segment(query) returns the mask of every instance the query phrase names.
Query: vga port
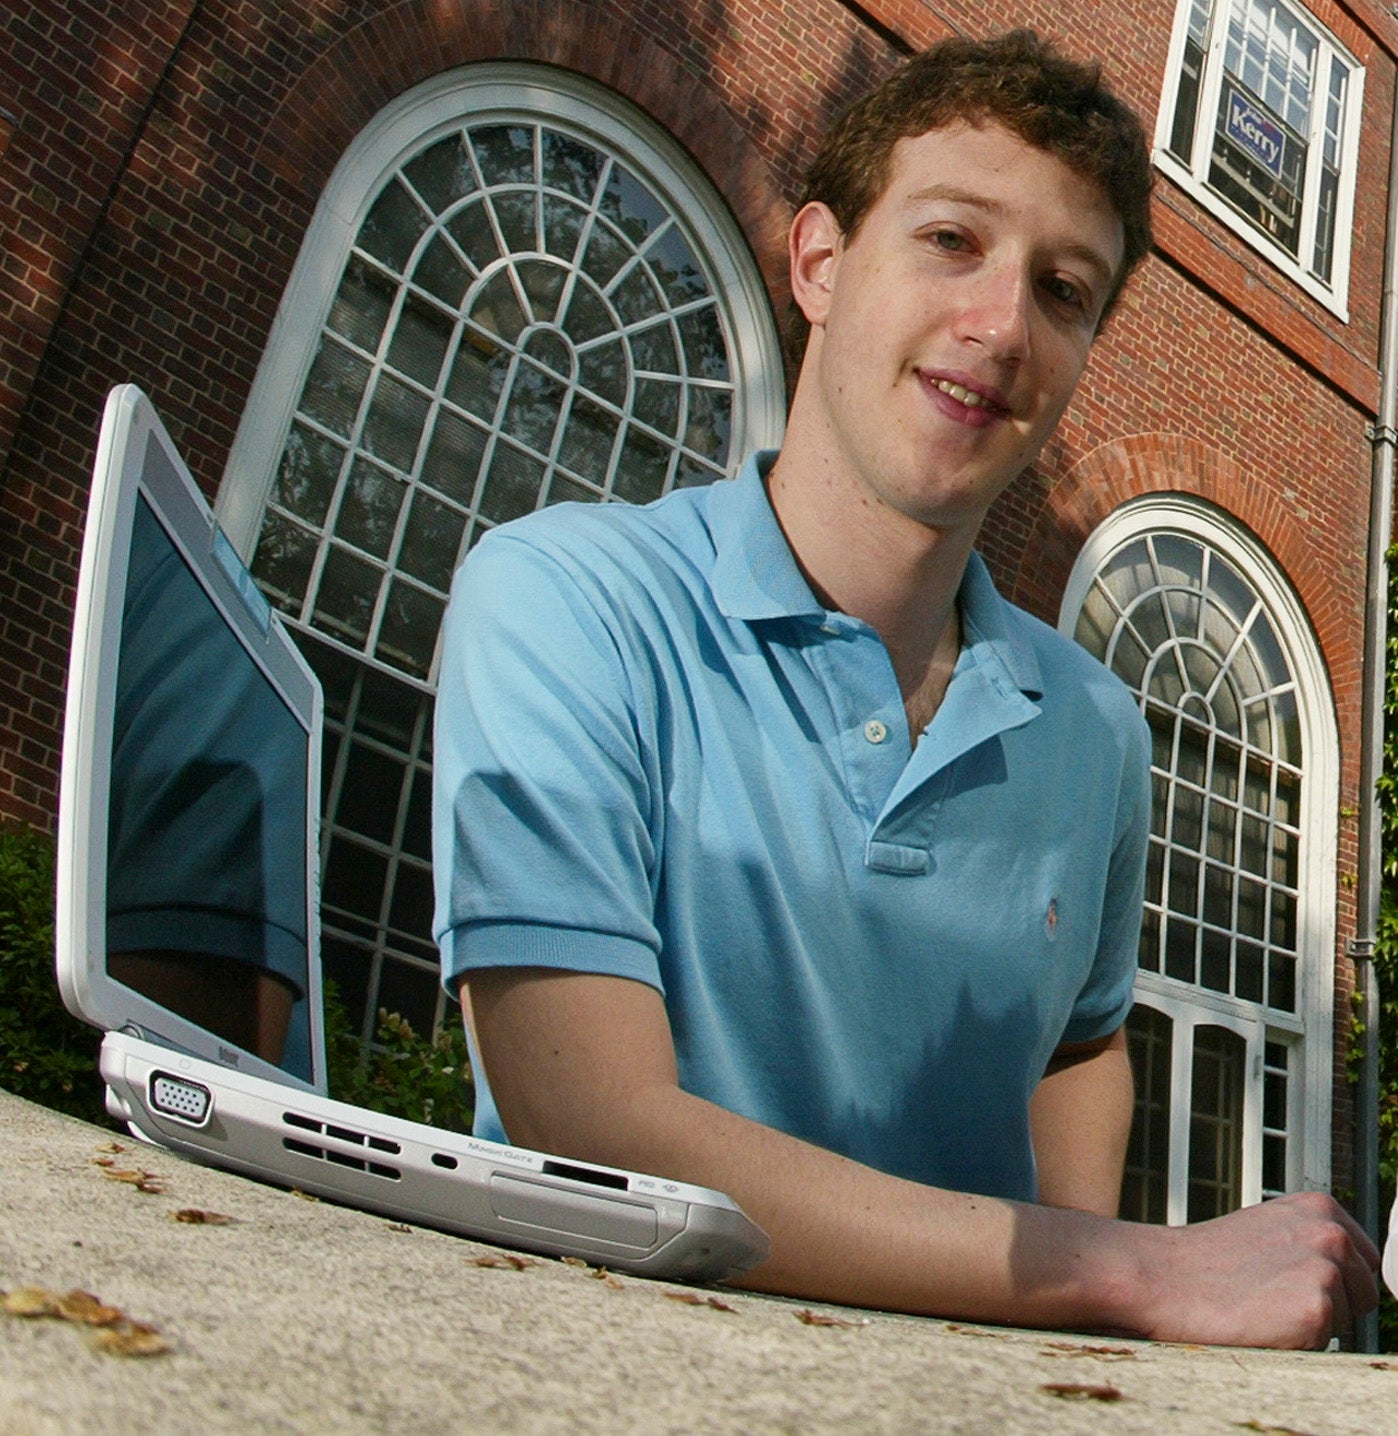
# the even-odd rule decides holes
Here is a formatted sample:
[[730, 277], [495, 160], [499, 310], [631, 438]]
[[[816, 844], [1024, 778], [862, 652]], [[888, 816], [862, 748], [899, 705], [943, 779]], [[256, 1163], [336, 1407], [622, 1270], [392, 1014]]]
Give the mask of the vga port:
[[149, 1081], [149, 1099], [152, 1110], [180, 1122], [196, 1127], [204, 1127], [212, 1114], [213, 1100], [211, 1091], [205, 1085], [165, 1072], [153, 1072]]

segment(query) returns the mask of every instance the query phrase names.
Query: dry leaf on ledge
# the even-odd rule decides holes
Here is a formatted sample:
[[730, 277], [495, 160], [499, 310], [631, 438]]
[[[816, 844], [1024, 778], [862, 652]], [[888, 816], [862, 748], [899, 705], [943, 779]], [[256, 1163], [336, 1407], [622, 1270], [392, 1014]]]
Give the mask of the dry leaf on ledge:
[[1066, 1400], [1093, 1400], [1105, 1402], [1113, 1402], [1123, 1399], [1124, 1392], [1110, 1384], [1054, 1383], [1042, 1384], [1039, 1389], [1047, 1394]]
[[811, 1326], [833, 1328], [857, 1328], [866, 1326], [870, 1323], [866, 1317], [857, 1320], [841, 1318], [826, 1314], [817, 1313], [809, 1309], [803, 1309], [795, 1313], [796, 1319], [806, 1325]]
[[145, 1357], [163, 1354], [171, 1350], [171, 1345], [154, 1326], [130, 1319], [118, 1308], [107, 1305], [93, 1294], [75, 1288], [63, 1295], [43, 1288], [27, 1287], [0, 1294], [0, 1309], [11, 1315], [25, 1319], [56, 1318], [77, 1326], [94, 1328], [93, 1346], [106, 1354], [128, 1357]]

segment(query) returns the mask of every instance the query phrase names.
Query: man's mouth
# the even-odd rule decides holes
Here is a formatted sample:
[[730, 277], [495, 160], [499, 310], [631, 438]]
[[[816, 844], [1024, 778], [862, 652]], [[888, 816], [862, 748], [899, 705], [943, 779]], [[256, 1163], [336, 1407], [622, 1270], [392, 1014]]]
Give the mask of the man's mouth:
[[1005, 407], [989, 396], [950, 380], [941, 379], [933, 381], [933, 387], [970, 409], [982, 409], [992, 412], [1006, 413]]

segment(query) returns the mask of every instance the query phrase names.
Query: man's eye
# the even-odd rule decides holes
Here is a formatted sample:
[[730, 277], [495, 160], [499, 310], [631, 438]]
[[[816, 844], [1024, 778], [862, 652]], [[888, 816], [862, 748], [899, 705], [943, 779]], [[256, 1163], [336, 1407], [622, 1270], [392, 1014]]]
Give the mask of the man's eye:
[[1058, 277], [1050, 277], [1045, 282], [1045, 287], [1054, 299], [1061, 304], [1082, 308], [1086, 308], [1087, 298], [1083, 290], [1074, 282]]

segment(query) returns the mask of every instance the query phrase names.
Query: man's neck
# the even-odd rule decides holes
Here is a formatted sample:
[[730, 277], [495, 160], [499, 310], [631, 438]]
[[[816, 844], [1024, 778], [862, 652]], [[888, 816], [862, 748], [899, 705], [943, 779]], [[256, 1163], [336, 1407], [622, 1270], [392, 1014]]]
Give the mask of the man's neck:
[[801, 570], [822, 604], [867, 622], [884, 640], [902, 693], [913, 741], [939, 707], [961, 647], [961, 632], [957, 596], [975, 536], [973, 532], [934, 529], [871, 501], [855, 503], [834, 474], [803, 463], [784, 450], [766, 480], [774, 512]]

